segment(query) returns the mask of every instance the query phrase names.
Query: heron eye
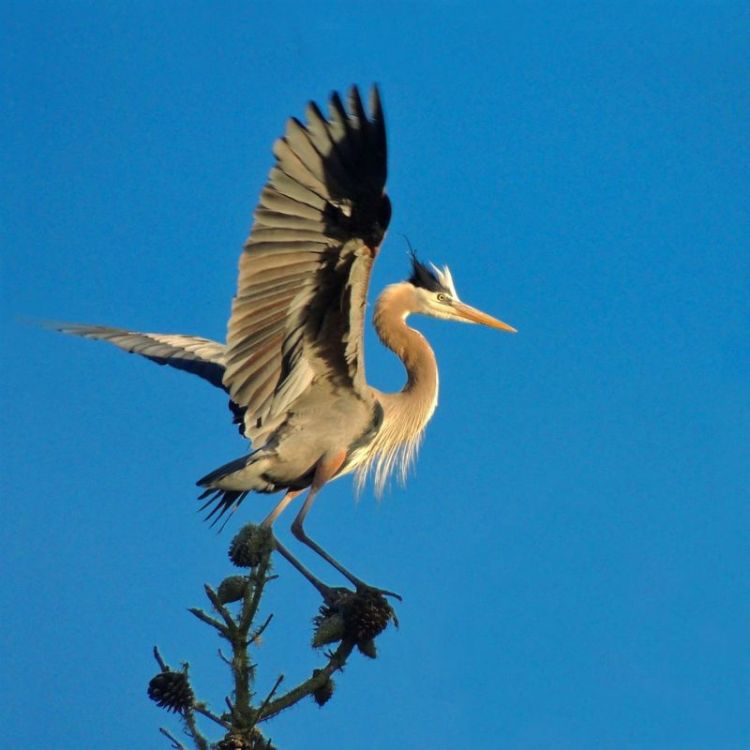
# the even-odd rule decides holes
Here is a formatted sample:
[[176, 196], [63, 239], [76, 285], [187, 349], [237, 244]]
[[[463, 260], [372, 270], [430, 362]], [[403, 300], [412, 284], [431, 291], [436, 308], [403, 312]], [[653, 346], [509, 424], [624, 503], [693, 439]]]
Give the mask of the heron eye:
[[437, 301], [443, 303], [448, 302], [449, 300], [448, 296], [444, 294], [438, 292], [437, 297]]

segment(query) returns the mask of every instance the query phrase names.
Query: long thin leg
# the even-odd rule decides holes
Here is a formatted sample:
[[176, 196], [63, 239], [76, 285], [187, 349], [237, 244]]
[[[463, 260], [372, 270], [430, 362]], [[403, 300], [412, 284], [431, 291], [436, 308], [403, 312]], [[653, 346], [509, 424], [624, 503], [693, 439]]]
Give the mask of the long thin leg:
[[[324, 583], [318, 578], [294, 556], [290, 553], [284, 545], [273, 534], [273, 541], [275, 549], [314, 586], [327, 601], [331, 601], [336, 597], [332, 588]], [[262, 522], [261, 526], [272, 530], [272, 526], [274, 522], [285, 509], [302, 491], [300, 490], [289, 490], [282, 499]]]
[[325, 600], [332, 601], [336, 598], [332, 588], [324, 583], [319, 579], [283, 546], [274, 535], [273, 540], [275, 549], [300, 573], [315, 587]]
[[[316, 495], [326, 482], [335, 476], [346, 458], [346, 451], [342, 451], [320, 461], [317, 467], [310, 490], [301, 509], [292, 524], [292, 531], [295, 537], [318, 554], [350, 581], [357, 588], [373, 588], [345, 568], [318, 544], [308, 536], [304, 530], [304, 521], [314, 502]], [[399, 595], [389, 591], [384, 590], [380, 592], [401, 599]]]
[[261, 527], [270, 528], [278, 517], [285, 509], [293, 499], [294, 500], [303, 490], [288, 490], [281, 500], [261, 523]]

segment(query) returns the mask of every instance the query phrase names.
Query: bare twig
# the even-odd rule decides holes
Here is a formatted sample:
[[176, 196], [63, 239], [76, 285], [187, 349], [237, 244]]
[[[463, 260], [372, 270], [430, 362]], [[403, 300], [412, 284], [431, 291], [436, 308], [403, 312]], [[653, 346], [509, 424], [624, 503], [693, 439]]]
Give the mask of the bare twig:
[[198, 750], [209, 750], [209, 743], [206, 737], [198, 729], [193, 711], [186, 711], [183, 718], [188, 732], [194, 741]]
[[225, 729], [231, 729], [231, 723], [227, 721], [207, 708], [206, 704], [202, 702], [196, 702], [193, 707], [196, 712], [210, 719], [221, 726]]
[[282, 673], [277, 679], [273, 687], [266, 697], [261, 705], [258, 710], [256, 715], [256, 719], [255, 724], [262, 720], [263, 715], [266, 708], [277, 691], [279, 687], [284, 679], [284, 675]]
[[153, 646], [153, 653], [154, 657], [159, 665], [162, 672], [169, 671], [169, 667], [165, 662], [160, 653], [157, 646]]
[[171, 732], [165, 728], [161, 727], [159, 729], [160, 733], [169, 739], [172, 744], [172, 748], [175, 750], [189, 750], [186, 746], [177, 740]]
[[225, 656], [222, 650], [218, 648], [217, 652], [220, 659], [227, 665], [231, 667], [231, 660]]
[[250, 643], [257, 643], [262, 634], [266, 629], [270, 623], [273, 618], [273, 614], [270, 614], [267, 618], [265, 622], [256, 630], [250, 638]]
[[211, 617], [199, 608], [189, 608], [189, 612], [203, 622], [213, 627], [225, 637], [228, 637], [228, 632], [226, 626], [214, 618]]
[[226, 630], [230, 632], [236, 629], [237, 625], [230, 611], [222, 604], [213, 588], [207, 584], [204, 584], [204, 590], [214, 609], [219, 613], [226, 623]]
[[251, 597], [244, 597], [242, 611], [239, 620], [239, 626], [246, 634], [257, 612], [266, 583], [271, 579], [265, 577], [270, 566], [270, 555], [261, 560], [260, 564], [254, 571], [252, 578], [254, 585], [252, 589]]

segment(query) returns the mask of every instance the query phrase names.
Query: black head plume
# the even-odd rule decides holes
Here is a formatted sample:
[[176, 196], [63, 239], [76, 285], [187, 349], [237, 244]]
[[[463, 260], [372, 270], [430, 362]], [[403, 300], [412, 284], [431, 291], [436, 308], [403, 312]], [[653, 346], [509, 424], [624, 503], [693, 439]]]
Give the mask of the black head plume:
[[407, 239], [412, 266], [412, 272], [407, 281], [416, 287], [425, 289], [432, 292], [441, 292], [452, 296], [457, 299], [458, 297], [453, 282], [450, 271], [446, 265], [442, 270], [432, 265], [429, 267], [419, 261], [414, 250]]

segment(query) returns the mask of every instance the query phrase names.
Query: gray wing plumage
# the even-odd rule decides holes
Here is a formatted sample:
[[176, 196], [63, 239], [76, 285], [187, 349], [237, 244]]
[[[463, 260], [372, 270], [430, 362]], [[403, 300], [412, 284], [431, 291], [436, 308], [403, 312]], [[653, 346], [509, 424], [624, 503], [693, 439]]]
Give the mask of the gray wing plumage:
[[337, 94], [331, 95], [328, 119], [312, 102], [306, 110], [307, 124], [291, 118], [284, 136], [273, 145], [276, 163], [261, 194], [252, 230], [240, 259], [238, 288], [229, 322], [223, 383], [233, 401], [245, 411], [245, 433], [255, 441], [262, 438], [316, 379], [325, 378], [337, 386], [349, 388], [363, 398], [371, 398], [364, 379], [363, 340], [364, 311], [371, 267], [390, 219], [390, 203], [384, 192], [387, 158], [385, 128], [378, 90], [373, 88], [368, 117], [356, 87], [351, 90], [347, 110]]
[[58, 331], [94, 340], [106, 341], [128, 352], [135, 353], [161, 365], [166, 365], [197, 375], [215, 386], [224, 390], [222, 380], [224, 373], [225, 346], [212, 340], [195, 336], [135, 332], [119, 328], [94, 325], [64, 324], [57, 324], [50, 326]]

